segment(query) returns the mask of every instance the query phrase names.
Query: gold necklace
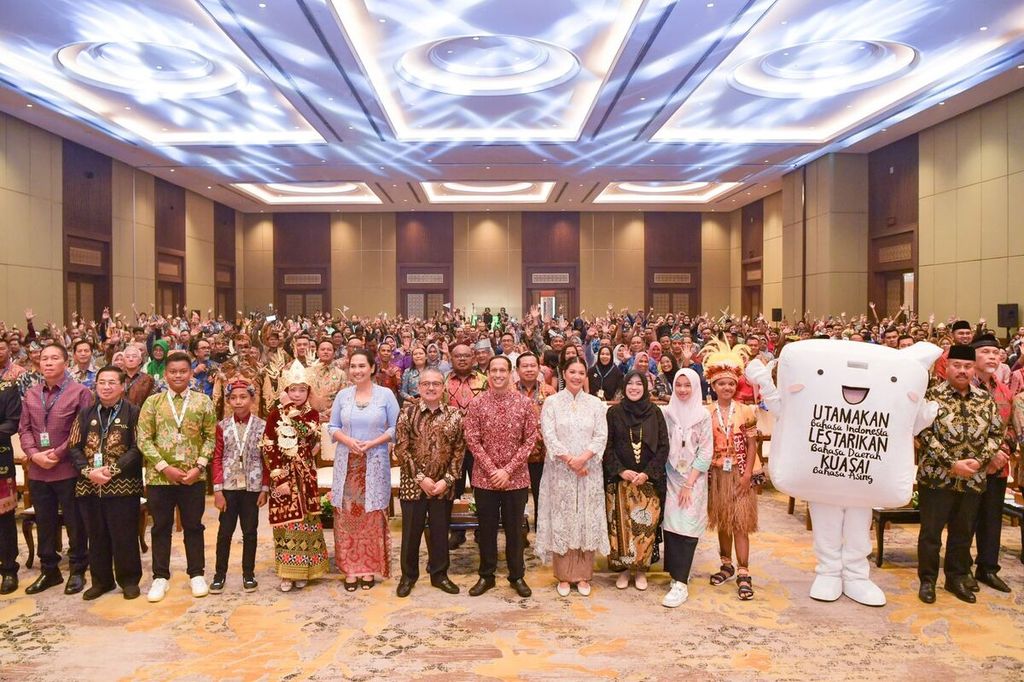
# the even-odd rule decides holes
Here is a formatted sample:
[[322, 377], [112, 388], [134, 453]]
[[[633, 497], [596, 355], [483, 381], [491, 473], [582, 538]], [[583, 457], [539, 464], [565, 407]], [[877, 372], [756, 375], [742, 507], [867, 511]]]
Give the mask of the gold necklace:
[[643, 437], [642, 424], [640, 424], [638, 440], [634, 442], [632, 429], [629, 430], [629, 436], [635, 462], [639, 465], [641, 458], [641, 454], [643, 442]]

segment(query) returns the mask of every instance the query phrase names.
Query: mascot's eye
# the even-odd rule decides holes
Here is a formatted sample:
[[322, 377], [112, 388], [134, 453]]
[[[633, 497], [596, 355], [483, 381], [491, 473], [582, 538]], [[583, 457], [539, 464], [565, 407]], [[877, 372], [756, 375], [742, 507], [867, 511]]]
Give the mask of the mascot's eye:
[[818, 369], [817, 372], [818, 375], [823, 375], [824, 373], [825, 372], [821, 369]]
[[891, 382], [896, 383], [897, 381], [897, 377], [893, 376], [890, 378]]

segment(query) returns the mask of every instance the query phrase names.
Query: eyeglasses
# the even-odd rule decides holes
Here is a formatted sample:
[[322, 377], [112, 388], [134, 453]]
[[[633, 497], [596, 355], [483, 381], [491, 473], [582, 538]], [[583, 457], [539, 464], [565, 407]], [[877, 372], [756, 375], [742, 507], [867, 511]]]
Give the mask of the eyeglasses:
[[118, 386], [122, 383], [117, 380], [105, 380], [101, 381], [97, 381], [96, 384], [97, 387], [105, 386]]
[[437, 381], [420, 381], [419, 384], [420, 387], [439, 387], [443, 386], [443, 382]]

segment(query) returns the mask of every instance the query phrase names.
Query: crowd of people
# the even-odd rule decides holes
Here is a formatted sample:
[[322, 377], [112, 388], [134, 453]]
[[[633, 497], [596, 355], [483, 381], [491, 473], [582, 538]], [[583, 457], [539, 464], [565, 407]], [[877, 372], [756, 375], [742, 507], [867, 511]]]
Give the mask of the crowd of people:
[[[675, 608], [686, 601], [694, 551], [707, 528], [717, 531], [721, 566], [708, 580], [716, 588], [734, 579], [739, 600], [755, 598], [749, 547], [758, 526], [757, 489], [766, 479], [758, 453], [761, 396], [743, 372], [748, 362], [770, 363], [786, 346], [812, 337], [901, 347], [925, 340], [943, 347], [927, 397], [941, 406], [935, 422], [920, 435], [918, 482], [922, 525], [918, 546], [921, 601], [934, 602], [942, 531], [948, 525], [944, 587], [964, 601], [974, 601], [979, 582], [1005, 592], [1011, 588], [997, 575], [1002, 511], [1008, 480], [1021, 481], [1017, 454], [1024, 431], [1024, 328], [1003, 342], [980, 321], [920, 319], [906, 308], [894, 316], [811, 316], [810, 310], [777, 323], [729, 314], [657, 314], [612, 308], [599, 315], [544, 319], [535, 307], [520, 319], [487, 309], [480, 315], [447, 309], [428, 319], [348, 316], [346, 308], [305, 318], [255, 312], [227, 319], [195, 311], [170, 315], [102, 312], [101, 319], [39, 325], [29, 309], [23, 326], [0, 326], [0, 594], [18, 590], [15, 466], [24, 466], [36, 523], [41, 574], [24, 590], [33, 595], [58, 585], [91, 601], [119, 586], [126, 600], [138, 597], [143, 576], [137, 533], [141, 497], [153, 518], [150, 602], [163, 600], [169, 587], [172, 528], [179, 515], [191, 591], [196, 598], [226, 590], [233, 533], [242, 526], [241, 588], [256, 590], [255, 560], [260, 509], [267, 506], [281, 591], [299, 590], [331, 570], [324, 520], [333, 528], [333, 560], [347, 591], [368, 590], [393, 574], [388, 516], [393, 458], [400, 468], [401, 543], [397, 595], [408, 597], [419, 577], [419, 548], [426, 528], [430, 585], [453, 595], [461, 589], [448, 577], [449, 554], [466, 542], [465, 530], [448, 530], [454, 504], [471, 486], [480, 561], [473, 597], [496, 587], [499, 527], [504, 529], [509, 586], [522, 597], [529, 596], [524, 557], [532, 496], [534, 553], [553, 567], [558, 595], [590, 595], [596, 554], [606, 555], [618, 589], [647, 590], [647, 570], [660, 561], [672, 579], [662, 604]], [[219, 516], [214, 574], [207, 584], [203, 518], [210, 490]], [[327, 501], [320, 497], [317, 468], [333, 454], [333, 479]], [[68, 579], [60, 572], [60, 526], [69, 534]], [[11, 440], [17, 434], [26, 461], [15, 462]]]

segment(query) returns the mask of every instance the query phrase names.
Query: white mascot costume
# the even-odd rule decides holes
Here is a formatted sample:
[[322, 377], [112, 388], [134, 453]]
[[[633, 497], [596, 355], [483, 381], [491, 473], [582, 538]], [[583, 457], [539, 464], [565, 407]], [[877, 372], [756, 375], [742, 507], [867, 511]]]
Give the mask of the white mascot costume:
[[810, 596], [820, 601], [835, 601], [843, 594], [864, 605], [884, 606], [885, 593], [869, 579], [870, 529], [873, 507], [899, 507], [910, 501], [915, 474], [913, 437], [934, 420], [938, 405], [924, 399], [929, 369], [942, 350], [931, 343], [919, 343], [901, 350], [866, 343], [808, 340], [785, 346], [778, 361], [778, 389], [772, 381], [771, 368], [758, 360], [748, 364], [745, 376], [759, 387], [767, 410], [775, 416], [768, 470], [774, 486], [786, 494], [808, 501], [813, 525], [814, 551], [818, 562]]

